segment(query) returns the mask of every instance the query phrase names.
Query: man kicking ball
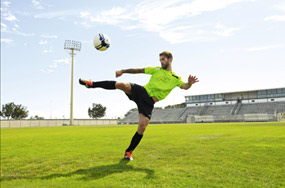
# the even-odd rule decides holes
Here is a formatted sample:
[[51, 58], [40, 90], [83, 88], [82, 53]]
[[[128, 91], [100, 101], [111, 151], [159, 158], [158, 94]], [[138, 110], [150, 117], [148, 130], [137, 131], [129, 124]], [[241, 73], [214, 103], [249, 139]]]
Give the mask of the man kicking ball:
[[133, 83], [125, 83], [114, 81], [104, 81], [94, 82], [86, 80], [79, 79], [79, 83], [89, 88], [93, 88], [114, 89], [119, 89], [125, 92], [129, 99], [134, 101], [137, 105], [139, 114], [139, 122], [137, 131], [133, 137], [129, 146], [126, 150], [124, 158], [128, 160], [133, 160], [131, 155], [132, 153], [139, 143], [143, 136], [143, 134], [151, 118], [152, 111], [154, 107], [154, 103], [164, 99], [176, 86], [186, 90], [190, 88], [194, 83], [199, 82], [198, 77], [189, 75], [188, 79], [188, 83], [184, 83], [181, 79], [181, 77], [177, 76], [172, 70], [172, 63], [173, 57], [170, 52], [165, 51], [159, 54], [161, 65], [161, 67], [148, 67], [144, 68], [130, 69], [120, 70], [116, 71], [116, 78], [126, 73], [130, 73], [134, 74], [139, 73], [152, 74], [150, 81], [145, 86], [141, 86]]

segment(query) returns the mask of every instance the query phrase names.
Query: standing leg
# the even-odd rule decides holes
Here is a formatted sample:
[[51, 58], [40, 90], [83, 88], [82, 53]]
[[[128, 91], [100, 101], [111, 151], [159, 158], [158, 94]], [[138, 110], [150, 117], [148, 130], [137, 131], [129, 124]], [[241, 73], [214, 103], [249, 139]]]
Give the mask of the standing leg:
[[140, 113], [139, 116], [139, 123], [137, 131], [140, 135], [144, 135], [142, 134], [144, 133], [146, 128], [149, 123], [150, 119], [149, 121], [149, 118], [144, 115]]
[[133, 160], [132, 159], [131, 155], [134, 150], [140, 142], [142, 138], [146, 128], [150, 120], [149, 119], [149, 118], [144, 115], [140, 113], [139, 116], [139, 122], [137, 131], [133, 137], [129, 146], [126, 151], [125, 156], [126, 159], [131, 160]]

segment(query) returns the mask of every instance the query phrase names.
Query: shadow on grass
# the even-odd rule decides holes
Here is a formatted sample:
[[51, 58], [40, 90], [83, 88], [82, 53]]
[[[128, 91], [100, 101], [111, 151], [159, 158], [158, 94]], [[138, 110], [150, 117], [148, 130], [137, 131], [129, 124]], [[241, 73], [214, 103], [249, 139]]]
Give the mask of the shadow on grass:
[[127, 172], [131, 171], [136, 172], [144, 172], [147, 174], [144, 178], [153, 178], [154, 176], [154, 171], [146, 168], [137, 168], [126, 164], [130, 161], [123, 159], [117, 164], [97, 166], [95, 167], [85, 169], [81, 169], [65, 174], [52, 174], [48, 176], [41, 177], [41, 179], [49, 179], [61, 177], [70, 177], [76, 175], [82, 175], [83, 177], [79, 179], [85, 180], [98, 179], [99, 179], [112, 174], [117, 173]]

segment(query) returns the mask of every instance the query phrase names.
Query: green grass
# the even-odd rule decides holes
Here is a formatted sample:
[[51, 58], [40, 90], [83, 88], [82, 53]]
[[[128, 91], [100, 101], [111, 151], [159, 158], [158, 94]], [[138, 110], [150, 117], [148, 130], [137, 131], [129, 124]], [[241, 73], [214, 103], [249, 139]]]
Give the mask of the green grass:
[[100, 126], [72, 126], [37, 128], [21, 128], [1, 129], [1, 188], [51, 188], [115, 187], [172, 187], [246, 187], [285, 187], [285, 123], [216, 123], [214, 124], [187, 124], [165, 125], [149, 125], [140, 144], [134, 152], [134, 161], [129, 162], [121, 160], [124, 152], [136, 130], [136, 125]]

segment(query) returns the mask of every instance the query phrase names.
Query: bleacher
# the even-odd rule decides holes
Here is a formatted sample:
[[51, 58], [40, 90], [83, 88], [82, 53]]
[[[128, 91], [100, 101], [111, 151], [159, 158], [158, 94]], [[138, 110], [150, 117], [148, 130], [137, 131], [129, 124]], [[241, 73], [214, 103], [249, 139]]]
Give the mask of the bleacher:
[[[150, 123], [176, 123], [209, 122], [230, 122], [253, 121], [279, 121], [284, 120], [285, 108], [285, 88], [276, 88], [272, 89], [265, 89], [259, 90], [243, 91], [220, 93], [215, 93], [199, 95], [185, 96], [185, 108], [178, 108], [156, 109], [153, 110], [152, 117]], [[120, 123], [138, 123], [138, 110], [133, 110], [125, 118], [120, 121]]]
[[269, 102], [267, 103], [253, 103], [244, 105], [244, 103], [242, 106], [239, 113], [242, 114], [252, 114], [256, 113], [263, 114], [272, 114], [277, 113], [278, 109], [279, 111], [278, 106], [283, 103], [273, 102]]
[[182, 121], [183, 121], [182, 117], [185, 112], [186, 109], [184, 108], [170, 108], [168, 109], [155, 109], [152, 114], [152, 117], [151, 122], [154, 123], [178, 123]]
[[[192, 116], [192, 122], [224, 122], [255, 121], [277, 121], [277, 113], [285, 113], [285, 102], [266, 102], [264, 103], [242, 103], [239, 105], [234, 104], [222, 105], [207, 105], [195, 107], [176, 108], [160, 109], [154, 109], [152, 115], [150, 123], [184, 123], [189, 122]], [[119, 122], [125, 124], [138, 124], [138, 111], [134, 110]], [[232, 115], [232, 111], [238, 107], [240, 108]]]

